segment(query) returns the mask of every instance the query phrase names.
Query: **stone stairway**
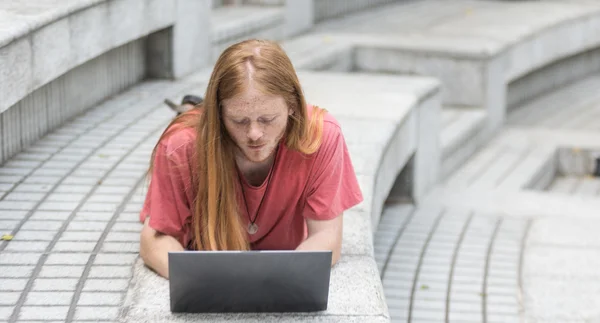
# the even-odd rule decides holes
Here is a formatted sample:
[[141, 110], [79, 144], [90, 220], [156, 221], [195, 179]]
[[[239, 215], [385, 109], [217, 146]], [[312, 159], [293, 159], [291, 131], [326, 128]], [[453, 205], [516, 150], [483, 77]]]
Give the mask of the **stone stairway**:
[[[563, 174], [560, 169], [569, 169], [569, 159], [557, 155], [557, 149], [572, 147], [598, 147], [600, 116], [600, 98], [596, 90], [600, 76], [593, 76], [536, 99], [512, 111], [507, 126], [447, 178], [425, 203], [415, 206], [411, 204], [390, 204], [385, 207], [380, 224], [374, 238], [375, 254], [393, 322], [523, 322], [536, 316], [567, 315], [558, 310], [550, 310], [545, 304], [552, 302], [538, 291], [541, 278], [534, 278], [536, 273], [555, 272], [559, 270], [540, 269], [551, 261], [570, 261], [579, 255], [579, 251], [572, 249], [559, 253], [546, 245], [553, 235], [558, 241], [571, 241], [567, 248], [583, 244], [574, 242], [576, 230], [582, 230], [580, 223], [590, 223], [585, 212], [580, 212], [578, 217], [571, 215], [575, 231], [568, 226], [562, 231], [560, 227], [548, 228], [548, 223], [564, 223], [558, 210], [552, 213], [553, 205], [544, 206], [530, 197], [529, 192], [560, 200], [564, 210], [583, 210], [590, 199], [600, 195], [600, 179], [587, 175]], [[483, 191], [485, 196], [502, 195], [507, 192], [513, 196], [523, 195], [523, 199], [509, 198], [498, 198], [516, 205], [536, 204], [536, 211], [515, 212], [500, 205], [487, 205], [476, 201]], [[444, 118], [446, 125], [456, 122], [451, 112], [445, 111]], [[584, 311], [586, 307], [570, 306]], [[553, 314], [539, 314], [546, 310]], [[598, 255], [589, 255], [596, 260]]]

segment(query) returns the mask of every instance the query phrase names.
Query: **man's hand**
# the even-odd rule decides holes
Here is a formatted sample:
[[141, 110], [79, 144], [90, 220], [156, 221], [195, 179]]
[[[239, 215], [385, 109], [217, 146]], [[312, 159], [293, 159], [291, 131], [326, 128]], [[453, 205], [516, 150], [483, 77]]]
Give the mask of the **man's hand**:
[[307, 219], [308, 236], [306, 240], [301, 243], [296, 250], [328, 250], [332, 251], [332, 266], [336, 264], [340, 257], [343, 231], [343, 214], [341, 214], [334, 219], [321, 221], [317, 220]]

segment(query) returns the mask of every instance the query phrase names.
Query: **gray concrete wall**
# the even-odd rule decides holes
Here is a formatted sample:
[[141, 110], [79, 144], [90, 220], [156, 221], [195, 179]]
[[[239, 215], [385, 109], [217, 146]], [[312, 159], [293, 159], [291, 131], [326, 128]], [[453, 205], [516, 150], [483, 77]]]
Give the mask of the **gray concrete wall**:
[[78, 2], [77, 6], [64, 2], [50, 9], [43, 6], [27, 6], [29, 11], [21, 10], [18, 3], [0, 10], [1, 16], [9, 18], [11, 23], [0, 34], [0, 68], [6, 72], [0, 73], [0, 131], [2, 135], [0, 151], [0, 164], [4, 161], [65, 121], [147, 77], [170, 78], [182, 77], [208, 64], [210, 52], [210, 0], [131, 0], [123, 1], [89, 0]]
[[98, 104], [107, 98], [118, 93], [139, 82], [146, 76], [146, 70], [145, 39], [140, 39], [114, 49], [80, 66], [73, 69], [34, 91], [0, 114], [0, 165], [17, 153], [25, 149], [49, 132], [86, 110]]
[[[175, 2], [168, 0], [133, 0], [129, 1], [97, 1], [92, 5], [70, 13], [66, 16], [55, 16], [55, 20], [47, 21], [47, 16], [43, 9], [31, 16], [21, 14], [16, 4], [10, 12], [16, 17], [14, 22], [36, 20], [46, 21], [36, 29], [24, 30], [10, 35], [13, 40], [0, 47], [0, 67], [11, 66], [10, 72], [0, 74], [0, 112], [4, 111], [32, 92], [70, 70], [115, 48], [145, 36], [155, 31], [169, 27], [175, 22]], [[8, 34], [2, 33], [0, 37], [5, 38]]]

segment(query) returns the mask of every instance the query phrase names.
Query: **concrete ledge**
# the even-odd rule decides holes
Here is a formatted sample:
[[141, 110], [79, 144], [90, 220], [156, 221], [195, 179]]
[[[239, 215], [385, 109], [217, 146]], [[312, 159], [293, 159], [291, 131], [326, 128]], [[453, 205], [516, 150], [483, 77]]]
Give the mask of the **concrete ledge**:
[[515, 80], [508, 83], [507, 96], [507, 111], [512, 114], [516, 109], [525, 106], [535, 98], [542, 96], [547, 97], [559, 89], [562, 89], [578, 81], [599, 73], [600, 71], [600, 46], [598, 48], [579, 53], [556, 61]]
[[441, 177], [445, 178], [468, 159], [481, 145], [483, 141], [481, 134], [485, 126], [486, 116], [484, 112], [479, 109], [461, 109], [443, 108], [443, 114], [444, 122], [443, 129], [441, 133], [442, 159], [442, 166]]
[[3, 71], [0, 75], [0, 164], [63, 122], [147, 77], [169, 78], [180, 77], [200, 68], [208, 63], [209, 44], [209, 23], [207, 18], [209, 11], [209, 0], [121, 0], [117, 1], [97, 0], [68, 1], [16, 0], [0, 4], [0, 67]]
[[[378, 223], [383, 204], [398, 174], [412, 157], [415, 166], [412, 176], [417, 190], [425, 191], [436, 179], [431, 177], [439, 167], [440, 146], [437, 137], [437, 118], [440, 106], [439, 95], [439, 85], [435, 80], [422, 77], [407, 77], [361, 74], [327, 73], [299, 71], [298, 75], [309, 102], [327, 109], [340, 122], [366, 201], [345, 213], [343, 244], [341, 261], [332, 269], [329, 304], [327, 311], [319, 313], [260, 314], [174, 315], [169, 311], [168, 281], [151, 272], [138, 259], [131, 288], [124, 306], [124, 322], [182, 322], [204, 320], [257, 322], [270, 321], [299, 322], [311, 321], [324, 322], [389, 322], [389, 316], [373, 248], [373, 233]], [[192, 78], [201, 79], [205, 73]]]
[[86, 0], [66, 2], [61, 2], [59, 6], [56, 2], [51, 2], [40, 0], [33, 0], [27, 1], [17, 0], [2, 4], [0, 8], [0, 47], [4, 47], [16, 39], [22, 38], [44, 26], [68, 16], [76, 12], [97, 4], [106, 0]]
[[214, 63], [223, 50], [232, 44], [250, 38], [258, 38], [276, 40], [281, 40], [284, 36], [285, 12], [283, 7], [240, 6], [220, 7], [212, 10], [210, 17], [212, 30], [211, 31], [211, 58]]
[[381, 5], [388, 4], [398, 0], [356, 0], [352, 1], [342, 0], [310, 0], [314, 2], [314, 12], [315, 22], [319, 22], [330, 19], [342, 16], [347, 14]]
[[[412, 177], [412, 187], [416, 200], [437, 181], [441, 153], [438, 132], [434, 129], [440, 129], [439, 117], [440, 102], [437, 81], [429, 78], [380, 75], [364, 73], [345, 74], [345, 73], [298, 71], [306, 96], [338, 117], [341, 124], [355, 165], [355, 170], [366, 192], [365, 201], [357, 207], [371, 215], [373, 228], [377, 227], [383, 204], [401, 170], [413, 156], [417, 159]], [[332, 93], [345, 93], [342, 95], [332, 95]]]
[[7, 160], [22, 150], [26, 149], [48, 133], [70, 119], [97, 105], [108, 97], [115, 95], [144, 79], [146, 67], [145, 41], [141, 39], [116, 48], [95, 58], [84, 64], [76, 67], [29, 94], [7, 110], [0, 114], [0, 164]]
[[176, 19], [175, 12], [176, 2], [167, 0], [90, 1], [85, 0], [77, 2], [59, 2], [35, 1], [15, 1], [7, 8], [0, 9], [3, 24], [0, 28], [0, 38], [3, 44], [0, 48], [0, 67], [9, 72], [0, 75], [0, 113], [4, 111], [38, 88], [68, 71], [110, 50], [149, 34], [154, 31], [173, 25]]
[[136, 263], [132, 282], [134, 286], [133, 293], [129, 293], [124, 308], [124, 317], [122, 321], [131, 322], [191, 322], [206, 321], [261, 322], [349, 322], [389, 322], [382, 286], [373, 258], [369, 256], [346, 256], [332, 270], [330, 289], [330, 298], [327, 310], [323, 313], [285, 313], [272, 314], [268, 313], [236, 314], [171, 314], [169, 304], [169, 286], [168, 281], [158, 276], [146, 268], [140, 259]]
[[320, 36], [309, 35], [307, 36], [302, 36], [282, 42], [282, 46], [290, 58], [295, 67], [300, 70], [323, 71], [349, 72], [354, 69], [354, 48], [351, 42], [330, 37], [326, 35]]

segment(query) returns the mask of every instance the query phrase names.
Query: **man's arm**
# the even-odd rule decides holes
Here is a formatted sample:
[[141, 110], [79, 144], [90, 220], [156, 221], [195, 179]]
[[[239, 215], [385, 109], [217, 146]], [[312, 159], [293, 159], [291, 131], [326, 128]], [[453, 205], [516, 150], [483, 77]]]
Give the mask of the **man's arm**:
[[168, 251], [184, 251], [183, 246], [172, 236], [161, 234], [149, 226], [149, 217], [147, 217], [144, 223], [140, 236], [140, 255], [146, 265], [160, 275], [167, 279], [169, 278], [168, 261]]
[[340, 257], [341, 252], [343, 229], [343, 214], [341, 214], [332, 220], [317, 220], [307, 219], [308, 238], [299, 245], [296, 250], [332, 250], [332, 267], [336, 264]]

